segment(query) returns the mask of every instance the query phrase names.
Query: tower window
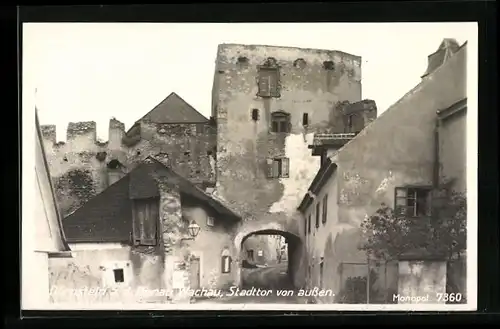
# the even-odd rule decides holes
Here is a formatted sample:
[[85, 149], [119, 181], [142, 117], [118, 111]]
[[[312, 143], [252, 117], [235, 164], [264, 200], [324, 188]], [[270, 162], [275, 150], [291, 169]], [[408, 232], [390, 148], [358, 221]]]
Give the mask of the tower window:
[[271, 178], [288, 178], [289, 176], [289, 158], [276, 158], [274, 159], [268, 159], [268, 177]]
[[248, 59], [248, 58], [244, 56], [240, 56], [239, 58], [238, 56], [237, 62], [240, 64], [247, 64], [249, 60]]
[[279, 68], [275, 59], [273, 58], [268, 58], [264, 64], [258, 67], [258, 96], [267, 98], [272, 97], [280, 97], [279, 76], [280, 78]]
[[307, 126], [309, 122], [308, 117], [308, 113], [303, 113], [302, 125], [305, 126]]
[[325, 61], [324, 63], [323, 61], [323, 66], [325, 70], [334, 70], [334, 63], [331, 61]]
[[277, 133], [289, 133], [291, 129], [290, 116], [288, 113], [283, 112], [279, 111], [280, 112], [273, 112], [271, 115], [271, 131]]
[[259, 118], [259, 110], [257, 109], [253, 109], [252, 112], [251, 117], [253, 121], [257, 121]]

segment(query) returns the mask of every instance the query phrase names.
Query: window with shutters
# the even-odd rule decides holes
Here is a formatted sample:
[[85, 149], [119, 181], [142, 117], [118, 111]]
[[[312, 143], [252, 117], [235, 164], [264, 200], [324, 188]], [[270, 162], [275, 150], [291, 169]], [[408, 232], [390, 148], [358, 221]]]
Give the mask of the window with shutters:
[[258, 96], [266, 98], [275, 97], [280, 97], [280, 85], [279, 76], [280, 78], [279, 68], [275, 59], [269, 58], [264, 64], [258, 67]]
[[431, 187], [397, 187], [395, 190], [395, 211], [397, 216], [416, 217], [425, 217], [430, 216], [431, 210]]
[[320, 208], [320, 203], [319, 201], [316, 205], [316, 215], [315, 213], [316, 219], [316, 228], [319, 228], [320, 220], [320, 212], [321, 206]]
[[325, 224], [326, 224], [327, 220], [327, 215], [328, 211], [327, 206], [328, 208], [328, 194], [327, 194], [323, 197], [322, 206], [323, 204], [322, 215], [322, 223]]
[[289, 176], [289, 158], [275, 158], [273, 159], [268, 159], [268, 177], [271, 178], [288, 178]]
[[290, 114], [282, 111], [279, 111], [271, 113], [271, 132], [278, 133], [289, 133], [291, 130]]
[[134, 245], [152, 246], [156, 246], [158, 242], [159, 205], [159, 198], [148, 198], [146, 199], [134, 199], [133, 202], [133, 241]]

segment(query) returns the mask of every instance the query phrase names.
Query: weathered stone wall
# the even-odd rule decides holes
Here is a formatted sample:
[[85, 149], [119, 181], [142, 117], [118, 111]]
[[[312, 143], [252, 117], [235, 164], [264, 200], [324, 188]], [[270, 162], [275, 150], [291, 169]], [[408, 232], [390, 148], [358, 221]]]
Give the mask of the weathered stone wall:
[[[222, 197], [235, 207], [246, 220], [258, 219], [269, 212], [278, 217], [290, 217], [319, 167], [319, 159], [311, 156], [308, 145], [312, 143], [313, 132], [327, 130], [332, 124], [336, 106], [343, 101], [359, 101], [361, 97], [361, 58], [339, 52], [265, 46], [221, 45], [218, 49], [214, 86], [214, 97], [213, 106], [217, 124], [217, 187]], [[263, 64], [270, 57], [276, 59], [280, 72], [280, 98], [262, 98], [256, 95], [258, 91], [257, 78], [259, 65]], [[286, 156], [290, 159], [290, 178], [272, 179], [267, 177], [267, 158]], [[291, 134], [270, 133], [271, 113], [279, 110], [285, 111], [291, 115]], [[303, 113], [308, 113], [309, 122], [307, 126], [302, 125]], [[258, 120], [252, 120], [252, 109], [258, 110], [259, 115]], [[324, 65], [331, 62], [332, 66]]]
[[105, 189], [110, 183], [110, 171], [106, 166], [113, 160], [118, 160], [123, 166], [121, 170], [123, 176], [148, 156], [163, 153], [167, 162], [175, 171], [201, 185], [215, 184], [215, 128], [208, 124], [157, 124], [142, 122], [126, 136], [123, 123], [111, 118], [109, 126], [109, 141], [104, 143], [96, 140], [96, 122], [87, 122], [69, 123], [66, 142], [56, 143], [55, 126], [47, 125], [42, 127], [50, 170], [59, 203], [64, 216], [75, 210], [92, 197]]
[[399, 304], [445, 304], [446, 298], [446, 275], [447, 265], [445, 261], [399, 261], [398, 295], [394, 299]]
[[[277, 251], [280, 246], [280, 244], [278, 240], [268, 235], [255, 235], [247, 238], [243, 243], [243, 256], [249, 263], [260, 264], [270, 264], [277, 263], [278, 259], [278, 253]], [[248, 250], [253, 250], [253, 259], [249, 259], [247, 253]], [[258, 253], [259, 250], [261, 250], [263, 254], [259, 257]]]

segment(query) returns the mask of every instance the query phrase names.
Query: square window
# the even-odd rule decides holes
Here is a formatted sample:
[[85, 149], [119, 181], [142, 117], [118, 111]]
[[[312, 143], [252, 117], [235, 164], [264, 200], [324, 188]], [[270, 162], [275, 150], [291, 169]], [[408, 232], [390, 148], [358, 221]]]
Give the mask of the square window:
[[209, 216], [207, 218], [207, 226], [214, 226], [214, 218]]
[[402, 187], [398, 187], [395, 191], [395, 208], [396, 214], [400, 216], [415, 217], [425, 217], [430, 215], [430, 203], [431, 189], [428, 187], [407, 187], [409, 188]]
[[118, 283], [123, 283], [124, 281], [124, 273], [123, 269], [115, 269], [113, 270], [114, 278], [115, 282]]

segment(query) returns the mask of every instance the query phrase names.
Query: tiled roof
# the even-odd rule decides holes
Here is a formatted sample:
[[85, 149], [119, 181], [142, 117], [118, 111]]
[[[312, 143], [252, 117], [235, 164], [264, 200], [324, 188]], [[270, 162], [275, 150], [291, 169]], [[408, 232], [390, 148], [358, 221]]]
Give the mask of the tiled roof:
[[131, 176], [127, 175], [90, 200], [63, 220], [63, 226], [68, 242], [125, 242], [129, 241], [132, 228], [132, 212], [131, 201], [128, 194], [130, 178]]
[[241, 218], [218, 201], [212, 198], [196, 187], [192, 183], [158, 161], [150, 157], [124, 177], [90, 200], [77, 210], [65, 218], [63, 222], [64, 228], [68, 242], [128, 242], [131, 234], [133, 225], [132, 218], [132, 199], [139, 198], [146, 198], [160, 196], [156, 182], [153, 178], [153, 174], [165, 177], [169, 183], [178, 186], [181, 192], [194, 198], [212, 209], [226, 219], [236, 221]]
[[170, 123], [205, 123], [209, 120], [195, 109], [183, 99], [175, 93], [172, 93], [157, 105], [149, 112], [138, 121], [147, 120], [154, 123], [161, 123], [165, 124]]

